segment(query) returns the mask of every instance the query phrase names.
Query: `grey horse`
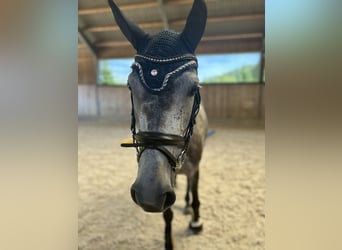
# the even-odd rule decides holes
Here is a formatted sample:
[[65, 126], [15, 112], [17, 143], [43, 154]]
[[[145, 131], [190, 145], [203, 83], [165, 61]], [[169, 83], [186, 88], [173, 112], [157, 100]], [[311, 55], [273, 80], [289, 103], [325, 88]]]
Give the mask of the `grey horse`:
[[200, 204], [198, 195], [199, 167], [208, 125], [206, 114], [200, 102], [199, 82], [197, 74], [197, 60], [194, 52], [204, 32], [207, 16], [207, 8], [204, 0], [195, 0], [186, 22], [184, 30], [180, 33], [169, 30], [165, 30], [153, 35], [148, 34], [124, 16], [118, 7], [113, 1], [109, 0], [109, 4], [112, 10], [116, 22], [125, 36], [137, 52], [132, 67], [132, 71], [128, 78], [128, 86], [131, 92], [131, 101], [132, 107], [131, 120], [132, 142], [122, 143], [123, 147], [135, 147], [137, 151], [138, 169], [137, 177], [131, 188], [131, 195], [134, 202], [147, 212], [162, 212], [166, 224], [165, 229], [165, 249], [173, 249], [171, 222], [173, 218], [172, 206], [176, 200], [175, 189], [176, 174], [185, 174], [187, 178], [186, 208], [192, 210], [192, 218], [189, 224], [189, 228], [196, 233], [202, 230], [199, 211]]

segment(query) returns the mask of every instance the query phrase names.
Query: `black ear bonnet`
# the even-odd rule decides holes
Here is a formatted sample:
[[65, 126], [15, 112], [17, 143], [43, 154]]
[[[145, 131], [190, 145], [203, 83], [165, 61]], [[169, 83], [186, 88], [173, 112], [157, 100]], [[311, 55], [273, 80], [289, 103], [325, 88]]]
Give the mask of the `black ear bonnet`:
[[142, 50], [137, 53], [147, 56], [163, 58], [168, 58], [186, 54], [189, 53], [191, 54], [193, 52], [187, 48], [184, 41], [182, 41], [180, 34], [169, 30], [165, 30], [157, 34], [150, 37], [150, 38]]
[[197, 60], [194, 54], [196, 48], [204, 32], [207, 16], [207, 9], [204, 0], [195, 0], [186, 22], [184, 30], [180, 33], [168, 30], [161, 31], [160, 33], [153, 35], [148, 34], [125, 17], [117, 6], [112, 0], [108, 0], [110, 6], [114, 15], [116, 22], [125, 36], [130, 42], [137, 52], [132, 68], [137, 72], [142, 83], [150, 92], [155, 93], [159, 92], [164, 89], [170, 79], [175, 76], [191, 68], [197, 69]]
[[178, 75], [189, 68], [193, 68], [197, 69], [197, 59], [186, 46], [182, 40], [179, 33], [167, 30], [165, 30], [151, 37], [147, 43], [143, 51], [135, 56], [135, 61], [132, 66], [132, 70], [136, 70], [143, 85], [153, 92], [159, 92], [165, 87], [170, 79]]

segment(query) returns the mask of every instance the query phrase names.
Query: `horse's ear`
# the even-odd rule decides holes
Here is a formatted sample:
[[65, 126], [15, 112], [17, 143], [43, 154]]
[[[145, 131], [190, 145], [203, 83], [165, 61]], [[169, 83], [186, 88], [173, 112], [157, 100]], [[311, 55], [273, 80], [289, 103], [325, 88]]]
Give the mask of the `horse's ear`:
[[108, 0], [108, 2], [111, 8], [117, 24], [120, 28], [122, 32], [132, 45], [138, 52], [142, 50], [145, 46], [149, 38], [149, 34], [144, 31], [135, 24], [125, 17], [113, 0]]
[[189, 15], [187, 19], [185, 27], [181, 35], [183, 40], [191, 51], [194, 53], [195, 50], [197, 46], [201, 39], [205, 29], [207, 17], [207, 8], [204, 0], [195, 0]]

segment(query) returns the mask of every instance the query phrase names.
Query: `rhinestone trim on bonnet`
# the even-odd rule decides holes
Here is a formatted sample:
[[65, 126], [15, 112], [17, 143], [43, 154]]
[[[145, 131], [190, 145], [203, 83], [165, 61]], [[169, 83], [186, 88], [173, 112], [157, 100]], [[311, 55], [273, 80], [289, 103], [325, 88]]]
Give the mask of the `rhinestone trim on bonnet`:
[[154, 62], [159, 63], [163, 63], [176, 61], [188, 59], [192, 59], [195, 57], [192, 55], [184, 55], [176, 57], [166, 58], [159, 59], [159, 58], [148, 57], [143, 55], [138, 54], [134, 56], [137, 57], [138, 57]]
[[[197, 62], [196, 60], [192, 60], [180, 66], [174, 70], [166, 74], [165, 76], [162, 84], [161, 87], [157, 88], [152, 88], [146, 83], [142, 67], [140, 64], [141, 63], [135, 62], [134, 61], [133, 66], [136, 66], [138, 69], [139, 77], [144, 87], [153, 92], [159, 92], [163, 90], [167, 85], [170, 78], [171, 77], [176, 74], [192, 66], [198, 67], [197, 66]], [[172, 58], [168, 59], [164, 59], [163, 58], [164, 62], [169, 62], [177, 60], [180, 60], [181, 57], [176, 58], [178, 59]], [[143, 57], [146, 59], [151, 60], [151, 58], [148, 58], [144, 56], [140, 56]]]

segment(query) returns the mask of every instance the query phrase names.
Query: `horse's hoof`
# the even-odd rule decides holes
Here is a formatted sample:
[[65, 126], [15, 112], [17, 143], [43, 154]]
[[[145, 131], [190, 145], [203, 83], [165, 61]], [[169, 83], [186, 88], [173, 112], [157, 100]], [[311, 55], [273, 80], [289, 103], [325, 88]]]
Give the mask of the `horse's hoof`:
[[202, 231], [203, 229], [203, 223], [200, 221], [196, 221], [198, 222], [191, 221], [189, 224], [189, 228], [192, 232], [196, 234]]
[[183, 211], [183, 214], [187, 215], [192, 214], [192, 207], [190, 206], [186, 206]]

